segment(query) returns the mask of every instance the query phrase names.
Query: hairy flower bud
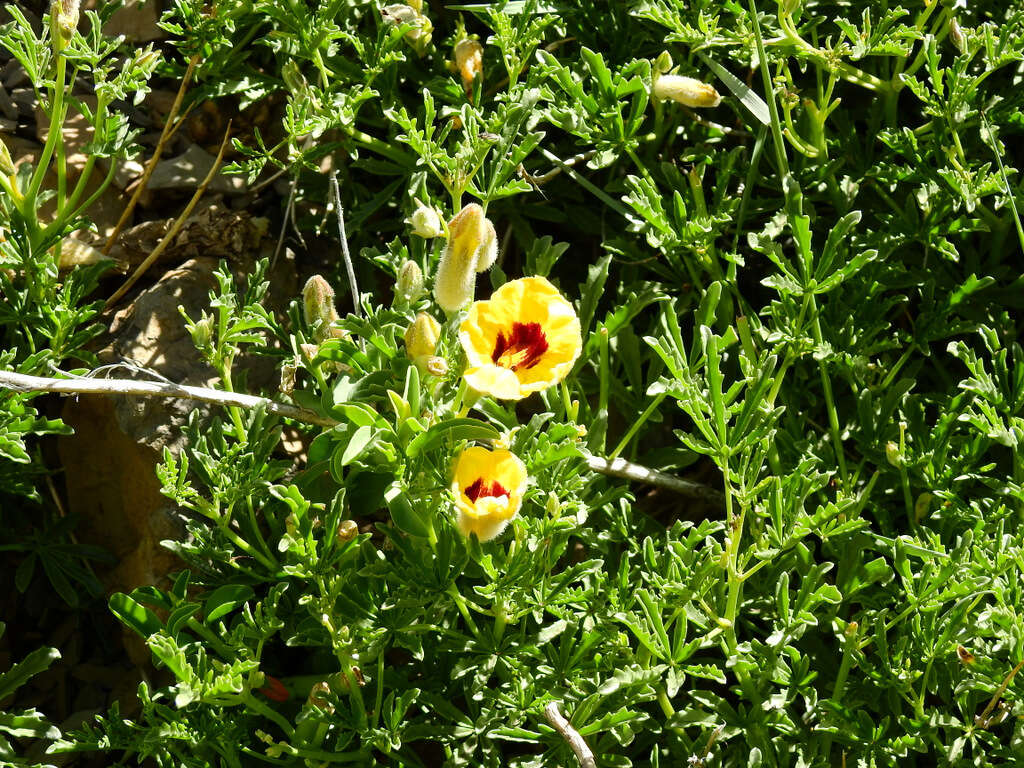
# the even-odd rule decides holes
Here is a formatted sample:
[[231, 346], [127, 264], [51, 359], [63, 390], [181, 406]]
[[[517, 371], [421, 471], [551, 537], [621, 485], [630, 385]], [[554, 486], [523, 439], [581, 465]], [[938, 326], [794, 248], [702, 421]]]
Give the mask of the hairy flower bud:
[[407, 221], [412, 227], [412, 234], [425, 238], [435, 238], [443, 234], [444, 230], [438, 211], [417, 199], [417, 207]]
[[396, 277], [395, 288], [395, 295], [396, 303], [411, 303], [423, 296], [424, 280], [422, 271], [417, 263], [411, 260], [406, 260], [401, 266]]
[[50, 9], [50, 18], [52, 43], [57, 53], [67, 47], [78, 25], [80, 14], [80, 0], [54, 0]]
[[961, 54], [966, 52], [967, 48], [967, 41], [963, 31], [955, 17], [949, 19], [949, 36], [951, 40]]
[[441, 326], [433, 317], [423, 312], [419, 312], [404, 334], [407, 355], [414, 360], [419, 360], [433, 355], [440, 337]]
[[473, 299], [476, 273], [488, 269], [497, 257], [497, 238], [493, 225], [484, 215], [483, 209], [477, 204], [472, 203], [465, 206], [449, 223], [449, 240], [440, 260], [436, 277], [434, 294], [438, 304], [447, 313], [452, 314], [460, 310]]
[[320, 275], [313, 275], [307, 282], [302, 290], [304, 317], [307, 323], [313, 329], [314, 337], [317, 341], [322, 341], [332, 336], [330, 326], [339, 319], [334, 303], [334, 290], [326, 280]]
[[659, 75], [655, 74], [653, 81], [653, 94], [656, 99], [663, 100], [673, 100], [685, 106], [696, 108], [715, 107], [720, 104], [722, 97], [713, 86], [691, 77], [667, 74]]
[[886, 461], [893, 467], [898, 468], [902, 466], [903, 462], [903, 458], [898, 444], [894, 441], [887, 441], [885, 448]]
[[455, 66], [461, 77], [467, 95], [472, 95], [474, 82], [478, 75], [482, 76], [483, 65], [482, 61], [483, 47], [478, 41], [466, 38], [458, 42], [454, 48]]
[[419, 56], [423, 56], [431, 40], [433, 27], [431, 21], [421, 13], [422, 3], [416, 3], [415, 6], [403, 4], [390, 4], [381, 9], [382, 18], [396, 26], [409, 25], [413, 27], [404, 34], [405, 40], [412, 46]]
[[210, 314], [204, 311], [200, 319], [192, 323], [187, 324], [187, 329], [197, 350], [201, 351], [210, 349], [214, 333], [214, 317]]

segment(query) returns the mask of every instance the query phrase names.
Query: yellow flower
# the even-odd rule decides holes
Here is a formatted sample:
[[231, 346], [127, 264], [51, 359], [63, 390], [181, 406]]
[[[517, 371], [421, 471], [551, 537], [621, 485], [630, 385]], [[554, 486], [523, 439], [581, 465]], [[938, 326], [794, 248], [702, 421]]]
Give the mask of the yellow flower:
[[500, 399], [517, 400], [558, 383], [567, 376], [582, 351], [580, 323], [572, 306], [549, 281], [542, 277], [531, 277], [510, 281], [499, 288], [488, 301], [473, 302], [460, 328], [459, 338], [467, 357], [468, 366], [464, 376], [467, 383], [475, 391]]
[[458, 513], [456, 521], [457, 527], [465, 535], [475, 534], [481, 542], [488, 541], [499, 535], [520, 509], [528, 478], [525, 466], [519, 458], [507, 450], [501, 449], [492, 451], [486, 448], [476, 446], [465, 449], [459, 456], [455, 465], [452, 490]]

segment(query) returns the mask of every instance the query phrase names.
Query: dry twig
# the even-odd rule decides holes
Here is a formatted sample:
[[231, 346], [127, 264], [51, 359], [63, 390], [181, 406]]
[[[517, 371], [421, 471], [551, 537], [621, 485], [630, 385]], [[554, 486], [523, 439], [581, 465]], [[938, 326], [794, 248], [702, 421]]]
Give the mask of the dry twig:
[[598, 768], [594, 755], [579, 732], [575, 730], [559, 710], [559, 705], [556, 701], [546, 705], [544, 712], [549, 723], [562, 737], [568, 744], [576, 756], [581, 768]]
[[203, 195], [206, 189], [218, 172], [229, 141], [231, 125], [229, 121], [218, 153], [210, 170], [183, 211], [160, 242], [125, 282], [107, 301], [104, 308], [108, 309], [115, 305], [131, 288], [156, 260], [178, 234]]
[[353, 314], [358, 318], [361, 314], [358, 288], [354, 268], [348, 246], [344, 220], [344, 215], [337, 178], [336, 172], [332, 170], [330, 177], [331, 188], [337, 217], [340, 243], [352, 294], [353, 308]]
[[[151, 397], [168, 397], [197, 400], [228, 406], [251, 408], [263, 407], [269, 412], [301, 422], [327, 427], [335, 426], [341, 422], [306, 409], [257, 396], [176, 384], [171, 382], [145, 382], [121, 379], [94, 379], [86, 377], [62, 379], [31, 376], [7, 371], [0, 371], [0, 387], [25, 392], [52, 392], [66, 394], [98, 394]], [[708, 486], [686, 480], [618, 458], [611, 460], [589, 455], [586, 459], [588, 467], [595, 472], [662, 488], [695, 499], [718, 505], [722, 503], [721, 493]]]
[[134, 210], [142, 193], [145, 189], [148, 181], [160, 159], [165, 146], [176, 132], [191, 109], [191, 105], [180, 120], [176, 120], [179, 111], [189, 82], [200, 58], [200, 54], [195, 54], [190, 60], [174, 102], [165, 119], [164, 126], [153, 153], [135, 187], [132, 195], [102, 250], [103, 255], [109, 254], [121, 231]]
[[306, 409], [257, 396], [223, 391], [215, 389], [160, 382], [139, 381], [120, 379], [93, 379], [89, 378], [59, 379], [33, 376], [0, 370], [0, 386], [16, 391], [27, 392], [35, 391], [68, 394], [97, 394], [188, 399], [250, 409], [261, 407], [274, 414], [306, 423], [329, 427], [336, 425], [337, 421]]

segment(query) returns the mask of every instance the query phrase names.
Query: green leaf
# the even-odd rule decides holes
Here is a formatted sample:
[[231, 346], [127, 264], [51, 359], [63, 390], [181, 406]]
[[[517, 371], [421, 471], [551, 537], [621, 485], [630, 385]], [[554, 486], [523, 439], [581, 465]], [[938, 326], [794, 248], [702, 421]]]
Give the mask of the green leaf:
[[205, 622], [210, 623], [226, 615], [254, 597], [256, 593], [249, 587], [244, 585], [228, 584], [217, 589], [205, 599], [204, 606]]
[[163, 628], [163, 624], [154, 612], [137, 602], [131, 597], [122, 593], [115, 593], [110, 596], [108, 603], [111, 610], [119, 620], [146, 639]]
[[478, 420], [467, 418], [455, 418], [434, 425], [425, 432], [418, 435], [410, 442], [406, 449], [407, 456], [411, 459], [435, 449], [447, 440], [456, 443], [467, 441], [495, 441], [501, 436], [494, 427]]
[[49, 668], [52, 663], [62, 656], [56, 648], [42, 647], [31, 652], [20, 662], [14, 665], [8, 670], [0, 675], [0, 700], [5, 699], [31, 678]]
[[399, 529], [410, 535], [425, 538], [429, 536], [431, 529], [430, 521], [423, 515], [419, 514], [409, 501], [408, 493], [399, 483], [395, 483], [385, 494], [385, 499], [393, 521]]

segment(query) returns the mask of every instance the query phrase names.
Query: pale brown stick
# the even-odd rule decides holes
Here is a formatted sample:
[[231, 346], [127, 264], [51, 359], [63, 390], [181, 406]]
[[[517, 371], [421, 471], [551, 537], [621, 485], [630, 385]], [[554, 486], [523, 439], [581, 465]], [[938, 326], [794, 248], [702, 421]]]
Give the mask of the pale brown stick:
[[[62, 379], [31, 376], [7, 371], [0, 371], [0, 387], [23, 392], [52, 392], [64, 394], [98, 394], [192, 399], [221, 405], [248, 408], [264, 407], [267, 411], [300, 422], [327, 427], [339, 425], [339, 421], [306, 409], [257, 396], [213, 389], [181, 385], [170, 382], [144, 382], [122, 379], [100, 379], [85, 377]], [[720, 499], [720, 493], [712, 488], [618, 458], [610, 461], [601, 457], [589, 456], [585, 460], [591, 470], [600, 474], [627, 479], [668, 490], [689, 497], [715, 503]]]
[[559, 710], [559, 704], [551, 701], [544, 709], [545, 715], [549, 723], [562, 737], [568, 744], [576, 756], [581, 768], [598, 768], [594, 755], [579, 732], [575, 730]]
[[190, 60], [174, 102], [166, 117], [164, 126], [152, 156], [145, 167], [142, 175], [137, 183], [130, 199], [102, 250], [104, 256], [109, 253], [121, 231], [134, 210], [142, 193], [162, 154], [164, 148], [185, 118], [192, 105], [179, 122], [175, 120], [180, 109], [188, 84], [199, 61], [200, 56], [196, 53]]
[[66, 394], [98, 394], [188, 399], [250, 409], [261, 407], [272, 413], [306, 423], [329, 427], [336, 425], [337, 421], [303, 408], [252, 395], [164, 382], [153, 382], [118, 379], [95, 379], [89, 378], [57, 379], [33, 376], [0, 370], [0, 387], [23, 392], [52, 392]]
[[693, 499], [703, 501], [715, 506], [724, 506], [724, 495], [712, 487], [647, 468], [647, 467], [617, 458], [611, 460], [596, 456], [587, 456], [586, 461], [591, 470], [608, 475], [663, 488]]
[[171, 228], [156, 247], [117, 291], [105, 303], [104, 309], [109, 309], [128, 292], [135, 283], [148, 269], [179, 233], [188, 218], [219, 170], [229, 140], [231, 125], [230, 120], [218, 153], [209, 172], [200, 185], [184, 210], [175, 221]]

